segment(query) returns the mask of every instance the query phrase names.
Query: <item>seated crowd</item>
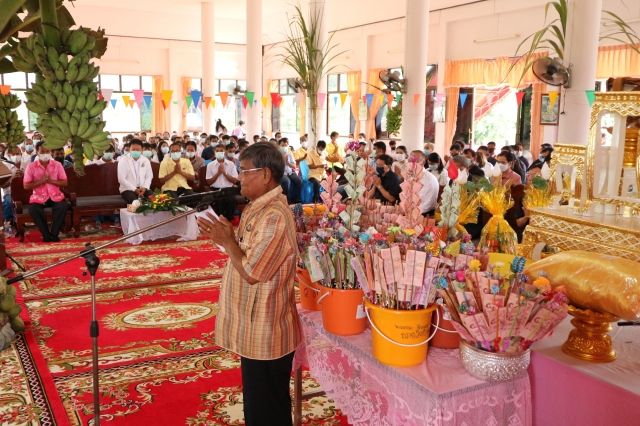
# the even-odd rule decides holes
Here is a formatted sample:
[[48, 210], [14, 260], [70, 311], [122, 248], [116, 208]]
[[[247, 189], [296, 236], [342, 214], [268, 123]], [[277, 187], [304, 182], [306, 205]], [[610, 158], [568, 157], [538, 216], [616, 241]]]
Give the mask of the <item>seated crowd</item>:
[[[526, 183], [549, 163], [553, 149], [551, 145], [543, 145], [539, 158], [534, 161], [521, 145], [505, 146], [497, 153], [494, 141], [474, 151], [459, 140], [453, 143], [447, 156], [443, 160], [430, 143], [425, 143], [423, 150], [408, 151], [404, 145], [396, 146], [396, 141], [365, 141], [364, 133], [355, 141], [351, 135], [346, 147], [338, 142], [339, 133], [332, 132], [328, 143], [320, 139], [312, 149], [308, 145], [306, 134], [300, 138], [299, 148], [295, 150], [289, 145], [289, 141], [277, 132], [271, 140], [255, 135], [251, 143], [272, 143], [279, 146], [285, 163], [285, 170], [281, 185], [290, 204], [301, 202], [302, 177], [301, 162], [305, 161], [308, 168], [308, 179], [313, 188], [313, 202], [319, 202], [320, 184], [330, 173], [337, 179], [339, 193], [346, 198], [345, 158], [350, 152], [367, 161], [365, 184], [367, 197], [379, 200], [383, 204], [399, 203], [403, 176], [409, 164], [417, 163], [425, 168], [420, 196], [422, 214], [429, 217], [435, 213], [439, 195], [443, 187], [454, 181], [475, 181], [484, 177], [498, 179], [508, 186]], [[243, 133], [234, 131], [231, 136], [224, 133], [219, 136], [194, 133], [195, 141], [186, 131], [182, 136], [165, 132], [148, 138], [145, 132], [124, 137], [121, 145], [116, 138], [100, 158], [84, 159], [85, 165], [117, 163], [117, 176], [120, 195], [127, 204], [152, 194], [152, 182], [156, 177], [161, 190], [175, 197], [191, 194], [199, 189], [224, 190], [228, 195], [214, 205], [216, 212], [231, 220], [236, 213], [236, 196], [239, 183], [239, 155], [249, 144]], [[65, 169], [73, 168], [74, 158], [70, 147], [51, 151], [45, 146], [41, 136], [37, 132], [20, 146], [7, 153], [0, 144], [0, 155], [15, 177], [22, 179], [24, 189], [32, 191], [29, 200], [29, 213], [42, 235], [45, 242], [58, 241], [69, 205], [65, 199], [64, 187], [68, 184]], [[13, 216], [10, 183], [2, 188], [5, 229], [10, 228]], [[47, 206], [52, 208], [52, 224], [46, 223], [44, 210]], [[153, 163], [158, 163], [155, 177]], [[117, 226], [118, 220], [116, 215], [114, 221]], [[96, 218], [98, 225], [102, 219]]]

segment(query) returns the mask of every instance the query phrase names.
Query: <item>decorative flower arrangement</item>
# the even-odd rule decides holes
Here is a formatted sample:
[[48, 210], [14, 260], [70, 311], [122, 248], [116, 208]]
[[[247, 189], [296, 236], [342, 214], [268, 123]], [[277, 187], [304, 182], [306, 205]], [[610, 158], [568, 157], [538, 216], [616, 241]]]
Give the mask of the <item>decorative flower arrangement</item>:
[[336, 212], [339, 204], [342, 198], [340, 194], [337, 192], [338, 186], [335, 175], [331, 172], [320, 184], [323, 191], [319, 194], [328, 212]]
[[463, 185], [455, 183], [445, 187], [442, 194], [440, 203], [436, 215], [436, 219], [439, 220], [439, 226], [448, 228], [448, 234], [450, 238], [459, 238], [467, 233], [463, 225], [477, 223], [479, 202], [477, 195], [468, 189], [467, 185]]
[[422, 233], [424, 222], [420, 207], [421, 203], [420, 192], [423, 186], [422, 179], [425, 172], [424, 167], [414, 161], [409, 163], [404, 172], [403, 176], [404, 180], [401, 186], [400, 201], [399, 205], [400, 211], [400, 215], [397, 219], [397, 223], [402, 227], [406, 229], [412, 229], [418, 234]]
[[355, 232], [360, 230], [359, 225], [362, 213], [361, 210], [361, 201], [365, 195], [366, 188], [364, 183], [366, 172], [366, 161], [353, 154], [347, 156], [345, 163], [346, 168], [345, 177], [348, 183], [345, 187], [345, 191], [350, 201], [345, 209], [339, 213], [340, 217], [347, 229]]
[[494, 186], [489, 190], [484, 190], [478, 193], [478, 199], [484, 210], [488, 211], [492, 216], [482, 230], [480, 242], [480, 247], [486, 247], [489, 252], [495, 252], [512, 254], [516, 255], [517, 236], [515, 232], [504, 218], [504, 214], [513, 206], [513, 200], [507, 196], [509, 189], [503, 185], [499, 184]]
[[550, 333], [567, 316], [568, 300], [561, 288], [553, 289], [546, 278], [540, 277], [530, 282], [523, 273], [525, 258], [515, 256], [509, 268], [497, 263], [482, 272], [482, 261], [461, 254], [456, 256], [454, 262], [440, 262], [436, 267], [434, 283], [438, 293], [444, 300], [451, 314], [453, 327], [467, 343], [481, 350], [497, 353], [517, 354], [526, 351], [534, 343]]
[[134, 212], [145, 214], [152, 212], [169, 211], [173, 214], [186, 211], [188, 207], [178, 204], [175, 199], [168, 194], [164, 193], [157, 189], [155, 192], [147, 197], [140, 200], [140, 204]]

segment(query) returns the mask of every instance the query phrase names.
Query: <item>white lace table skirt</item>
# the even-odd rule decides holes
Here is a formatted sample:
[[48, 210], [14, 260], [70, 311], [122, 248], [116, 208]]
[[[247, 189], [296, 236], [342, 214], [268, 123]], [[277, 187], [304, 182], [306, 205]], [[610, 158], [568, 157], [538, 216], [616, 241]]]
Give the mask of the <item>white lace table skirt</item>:
[[[195, 215], [190, 215], [175, 221], [130, 238], [125, 241], [131, 244], [139, 244], [147, 240], [154, 240], [161, 239], [173, 236], [179, 236], [178, 241], [188, 241], [197, 239], [198, 235], [198, 229]], [[127, 235], [175, 216], [170, 212], [150, 212], [146, 214], [131, 213], [125, 208], [120, 209], [120, 217], [123, 234]]]

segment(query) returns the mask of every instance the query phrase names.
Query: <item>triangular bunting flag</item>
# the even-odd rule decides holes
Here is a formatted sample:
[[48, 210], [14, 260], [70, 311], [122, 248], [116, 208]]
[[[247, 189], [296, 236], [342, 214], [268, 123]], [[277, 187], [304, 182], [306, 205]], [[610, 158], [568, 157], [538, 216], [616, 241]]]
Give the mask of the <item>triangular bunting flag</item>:
[[131, 99], [129, 95], [124, 95], [123, 94], [122, 99], [126, 107], [130, 107], [131, 105], [130, 103]]
[[268, 97], [264, 96], [262, 98], [261, 96], [261, 101], [263, 108], [266, 108], [268, 104]]
[[413, 103], [415, 107], [418, 103], [421, 95], [419, 93], [415, 93], [413, 96]]
[[162, 103], [164, 110], [168, 107], [171, 102], [172, 95], [173, 91], [171, 90], [162, 90], [161, 95]]
[[116, 109], [115, 108], [118, 100], [116, 97], [115, 99], [111, 99], [110, 101], [112, 108]]
[[378, 99], [381, 106], [384, 101], [384, 95], [380, 94], [379, 96], [378, 94]]
[[242, 99], [242, 104], [244, 109], [246, 109], [248, 104], [248, 99], [246, 95], [243, 95], [241, 99]]
[[150, 108], [151, 106], [152, 99], [152, 95], [144, 95], [144, 97], [143, 97], [146, 108]]
[[191, 95], [187, 95], [185, 98], [187, 105], [188, 110], [190, 108], [193, 102], [192, 96]]
[[223, 107], [226, 107], [228, 99], [229, 94], [227, 93], [229, 92], [220, 92], [219, 94]]
[[216, 107], [216, 101], [215, 97], [212, 97], [211, 100], [211, 107], [214, 108]]
[[519, 91], [516, 93], [517, 101], [517, 105], [520, 106], [522, 102], [523, 98], [525, 94], [525, 92], [523, 91]]
[[325, 103], [327, 94], [325, 93], [317, 93], [317, 103], [319, 108], [322, 109]]
[[372, 107], [371, 106], [373, 99], [373, 94], [370, 93], [365, 95], [366, 100], [366, 104], [368, 109]]
[[460, 104], [462, 109], [464, 106], [466, 102], [468, 94], [466, 93], [460, 93], [459, 98]]
[[136, 103], [138, 106], [140, 109], [144, 100], [143, 98], [144, 94], [144, 90], [140, 89], [139, 89], [132, 90], [132, 92]]
[[347, 94], [348, 93], [340, 93], [339, 97], [340, 95], [341, 106], [344, 106], [345, 100], [346, 102]]
[[212, 98], [207, 96], [206, 96], [204, 97], [203, 98], [205, 103], [205, 107], [208, 108], [210, 107], [211, 102]]
[[244, 93], [248, 101], [248, 104], [252, 106], [253, 108], [254, 102], [255, 92], [251, 91], [248, 91]]
[[202, 96], [202, 92], [199, 90], [191, 90], [191, 94], [190, 94], [194, 105], [196, 109], [197, 109], [200, 102]]
[[10, 92], [11, 86], [9, 85], [0, 85], [0, 94], [3, 95], [8, 95]]
[[272, 105], [277, 107], [277, 103], [279, 94], [276, 92], [272, 92], [270, 93], [271, 101]]
[[553, 91], [548, 93], [549, 98], [548, 111], [552, 111], [558, 99], [559, 93], [558, 91]]
[[388, 94], [387, 95], [387, 101], [388, 107], [391, 107], [392, 103], [394, 99], [393, 95], [390, 93]]
[[395, 97], [395, 100], [396, 104], [400, 104], [402, 100], [402, 95], [399, 93], [397, 93]]
[[334, 96], [333, 99], [334, 107], [337, 106], [338, 96]]
[[129, 101], [129, 105], [132, 109], [135, 104], [136, 106], [136, 101], [134, 99], [130, 99]]
[[112, 98], [113, 90], [111, 89], [102, 89], [100, 93], [101, 93], [102, 97], [105, 102], [110, 102], [111, 98]]
[[592, 106], [595, 101], [595, 91], [593, 90], [587, 90], [585, 91], [589, 106]]

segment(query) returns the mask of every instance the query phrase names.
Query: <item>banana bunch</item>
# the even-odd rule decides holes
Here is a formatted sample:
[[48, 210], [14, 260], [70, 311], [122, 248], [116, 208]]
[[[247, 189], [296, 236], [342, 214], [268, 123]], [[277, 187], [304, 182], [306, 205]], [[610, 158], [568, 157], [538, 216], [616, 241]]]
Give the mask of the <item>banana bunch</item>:
[[103, 55], [107, 40], [103, 38], [104, 31], [95, 32], [81, 27], [77, 29], [62, 29], [60, 33], [60, 46], [47, 46], [41, 34], [35, 33], [19, 41], [12, 58], [16, 68], [22, 71], [36, 71], [36, 82], [25, 92], [28, 109], [38, 114], [38, 130], [43, 133], [48, 147], [54, 149], [64, 147], [70, 139], [73, 146], [76, 170], [83, 172], [83, 155], [92, 160], [95, 154], [101, 155], [110, 143], [107, 133], [103, 131], [105, 123], [100, 117], [107, 104], [102, 100], [98, 100], [98, 88], [94, 80], [99, 72], [99, 68], [91, 63], [92, 58]]
[[6, 284], [6, 278], [0, 278], [0, 315], [6, 314], [10, 322], [12, 329], [16, 332], [23, 332], [25, 327], [23, 320], [20, 317], [21, 308], [16, 301], [16, 290], [15, 286]]
[[9, 94], [7, 95], [0, 95], [0, 143], [5, 143], [7, 147], [13, 147], [21, 143], [24, 137], [24, 126], [22, 122], [18, 117], [17, 112], [13, 111], [19, 106], [21, 102], [17, 96], [13, 94]]

